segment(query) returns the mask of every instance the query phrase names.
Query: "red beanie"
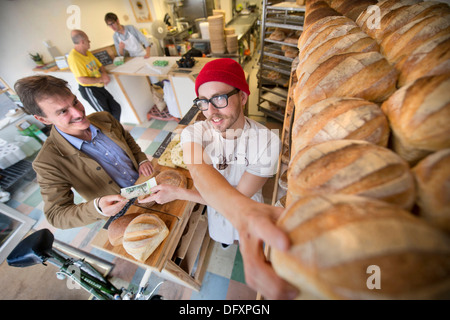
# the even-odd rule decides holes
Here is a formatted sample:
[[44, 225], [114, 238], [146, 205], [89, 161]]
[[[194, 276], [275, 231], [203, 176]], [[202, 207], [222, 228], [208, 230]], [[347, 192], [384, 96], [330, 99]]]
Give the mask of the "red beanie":
[[240, 64], [234, 60], [230, 58], [219, 58], [206, 63], [198, 75], [195, 82], [195, 92], [198, 97], [198, 88], [204, 83], [214, 81], [222, 82], [241, 90], [245, 92], [249, 95], [250, 93], [249, 87], [245, 77], [245, 74]]

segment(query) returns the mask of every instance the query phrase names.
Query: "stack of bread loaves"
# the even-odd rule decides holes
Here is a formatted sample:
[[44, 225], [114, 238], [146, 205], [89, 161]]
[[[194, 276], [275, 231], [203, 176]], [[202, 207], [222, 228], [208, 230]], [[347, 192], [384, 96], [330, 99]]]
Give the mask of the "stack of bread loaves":
[[399, 87], [412, 82], [422, 76], [442, 74], [450, 71], [450, 8], [445, 2], [434, 1], [405, 0], [401, 1], [385, 0], [378, 3], [379, 13], [379, 19], [374, 20], [375, 10], [368, 8], [357, 18], [356, 22], [363, 30], [377, 41], [381, 47], [381, 51], [392, 65], [400, 72]]
[[312, 0], [306, 2], [304, 30], [298, 41], [299, 59], [295, 72], [298, 79], [293, 91], [294, 117], [292, 123], [287, 182], [286, 208], [277, 224], [289, 234], [292, 246], [285, 254], [272, 248], [270, 258], [275, 270], [279, 275], [315, 298], [338, 299], [421, 299], [450, 298], [450, 90], [450, 7], [439, 1], [395, 0]]

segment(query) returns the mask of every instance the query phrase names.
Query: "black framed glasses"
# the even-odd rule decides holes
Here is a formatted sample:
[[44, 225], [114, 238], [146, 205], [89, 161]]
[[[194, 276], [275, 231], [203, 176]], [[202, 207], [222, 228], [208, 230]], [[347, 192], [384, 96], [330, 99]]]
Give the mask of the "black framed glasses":
[[208, 110], [210, 102], [215, 108], [220, 109], [224, 108], [228, 106], [228, 98], [233, 95], [239, 92], [240, 90], [236, 88], [230, 92], [229, 93], [215, 96], [209, 99], [201, 99], [197, 98], [193, 100], [194, 104], [200, 111], [204, 111]]

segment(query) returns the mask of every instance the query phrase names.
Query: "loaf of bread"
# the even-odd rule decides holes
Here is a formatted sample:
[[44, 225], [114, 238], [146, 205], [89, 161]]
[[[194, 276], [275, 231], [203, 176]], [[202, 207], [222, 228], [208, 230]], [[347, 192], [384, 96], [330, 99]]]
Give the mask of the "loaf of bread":
[[335, 55], [321, 63], [309, 65], [305, 68], [302, 77], [298, 79], [297, 85], [294, 90], [294, 98], [296, 111], [303, 109], [319, 101], [332, 97], [356, 97], [368, 100], [373, 102], [380, 103], [387, 99], [396, 89], [396, 84], [398, 76], [397, 70], [391, 66], [381, 54], [377, 52], [369, 52], [359, 53], [354, 52], [343, 54]]
[[123, 238], [125, 231], [126, 228], [131, 221], [135, 218], [141, 214], [139, 213], [129, 213], [111, 222], [108, 228], [108, 238], [111, 245], [115, 246], [122, 245]]
[[187, 181], [186, 176], [182, 174], [176, 170], [172, 170], [168, 169], [163, 171], [156, 176], [156, 180], [158, 185], [165, 184], [185, 188], [187, 187]]
[[324, 1], [307, 1], [305, 9], [305, 17], [303, 26], [304, 30], [308, 28], [312, 25], [324, 18], [332, 16], [342, 16], [341, 14], [332, 8]]
[[284, 49], [284, 56], [289, 58], [293, 59], [297, 57], [298, 53], [299, 52], [297, 48], [295, 48], [289, 47], [288, 49], [287, 47], [285, 51]]
[[125, 231], [123, 239], [123, 246], [126, 251], [138, 261], [145, 262], [148, 258], [164, 240], [170, 232], [165, 224], [157, 215], [144, 213], [133, 219], [128, 225]]
[[362, 12], [366, 10], [368, 6], [374, 5], [379, 2], [376, 0], [331, 0], [330, 3], [331, 7], [343, 15], [355, 21], [356, 21]]
[[291, 153], [294, 155], [307, 146], [327, 141], [344, 139], [363, 140], [385, 147], [387, 146], [390, 132], [389, 126], [386, 117], [379, 106], [369, 101], [358, 98], [348, 98], [350, 97], [339, 98], [333, 97], [316, 103], [306, 108], [299, 112], [292, 129], [292, 136]]
[[323, 195], [335, 193], [352, 194], [364, 196], [381, 200], [391, 203], [408, 210], [412, 208], [415, 198], [415, 189], [413, 176], [407, 163], [394, 152], [386, 148], [378, 146], [362, 140], [334, 140], [306, 147], [291, 158], [288, 170], [288, 181], [287, 204], [289, 205], [298, 198], [310, 195]]
[[417, 47], [414, 51], [400, 59], [395, 66], [399, 73], [398, 86], [400, 87], [412, 83], [417, 79], [424, 76], [439, 75], [447, 73], [450, 73], [450, 31], [448, 34], [442, 37], [429, 39]]
[[443, 149], [428, 156], [418, 163], [412, 170], [416, 181], [417, 189], [417, 203], [420, 208], [420, 216], [422, 217], [437, 227], [442, 229], [450, 234], [450, 149]]
[[378, 2], [375, 8], [369, 7], [364, 10], [356, 20], [356, 23], [360, 26], [363, 31], [380, 43], [388, 35], [408, 23], [409, 21], [435, 3], [427, 1], [428, 2], [422, 2], [422, 0], [384, 0]]
[[[313, 24], [307, 28], [304, 28], [304, 30], [300, 37], [299, 37], [297, 46], [300, 52], [307, 50], [310, 46], [314, 46], [322, 43], [325, 38], [332, 32], [335, 32], [336, 35], [343, 35], [359, 31], [358, 27], [355, 22], [346, 17], [342, 16], [330, 16], [324, 18]], [[335, 31], [339, 26], [341, 29]]]
[[379, 52], [379, 46], [376, 41], [360, 30], [357, 26], [347, 25], [342, 25], [336, 27], [324, 37], [317, 37], [313, 38], [320, 41], [311, 40], [299, 54], [299, 62], [297, 66], [296, 73], [298, 78], [302, 77], [304, 71], [308, 70], [307, 66], [321, 63], [335, 55], [353, 52]]
[[386, 37], [383, 40], [380, 44], [381, 48], [381, 52], [391, 64], [395, 64], [404, 56], [408, 56], [419, 46], [425, 41], [434, 38], [445, 37], [450, 31], [450, 8], [441, 14], [433, 14], [418, 19], [414, 19]]
[[450, 94], [450, 73], [443, 75], [424, 77], [418, 79], [412, 83], [399, 89], [386, 101], [381, 106], [389, 121], [392, 133], [393, 149], [403, 158], [413, 165], [429, 154], [435, 151], [446, 148], [450, 148]]
[[286, 35], [284, 31], [279, 28], [276, 28], [270, 35], [268, 38], [268, 39], [278, 41], [284, 41], [284, 40], [286, 37]]
[[450, 239], [448, 235], [406, 211], [385, 202], [363, 197], [351, 195], [333, 194], [335, 195], [305, 197], [287, 207], [276, 224], [287, 233], [291, 241], [291, 248], [286, 253], [271, 247], [270, 258], [273, 267], [277, 274], [298, 288], [301, 293], [324, 299], [448, 299], [450, 295]]

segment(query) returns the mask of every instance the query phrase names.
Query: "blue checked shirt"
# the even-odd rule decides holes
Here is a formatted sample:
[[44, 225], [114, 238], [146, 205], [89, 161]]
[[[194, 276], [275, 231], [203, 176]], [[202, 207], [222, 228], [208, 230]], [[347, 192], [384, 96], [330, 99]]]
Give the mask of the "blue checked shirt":
[[90, 128], [92, 135], [91, 141], [86, 141], [67, 134], [61, 131], [55, 126], [59, 133], [70, 143], [76, 148], [89, 156], [100, 164], [108, 174], [121, 188], [133, 185], [140, 175], [135, 169], [129, 157], [117, 144], [104, 134], [91, 123]]

